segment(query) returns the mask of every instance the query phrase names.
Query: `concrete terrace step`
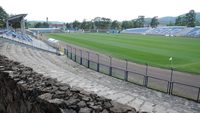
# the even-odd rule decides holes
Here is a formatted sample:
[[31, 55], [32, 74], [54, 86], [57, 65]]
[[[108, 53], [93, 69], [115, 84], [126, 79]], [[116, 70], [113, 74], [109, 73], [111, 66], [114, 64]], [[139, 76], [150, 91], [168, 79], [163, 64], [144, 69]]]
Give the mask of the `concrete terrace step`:
[[138, 110], [143, 111], [150, 111], [153, 113], [198, 113], [200, 110], [200, 104], [195, 102], [180, 98], [172, 96], [166, 95], [166, 94], [154, 91], [129, 83], [107, 76], [93, 71], [86, 68], [77, 64], [63, 56], [58, 56], [45, 52], [38, 51], [33, 49], [19, 46], [11, 44], [5, 43], [3, 47], [0, 48], [1, 54], [5, 55], [14, 60], [20, 61], [25, 65], [31, 67], [35, 70], [44, 74], [44, 76], [48, 76], [53, 78], [57, 78], [57, 79], [74, 87], [79, 87], [87, 91], [94, 92], [99, 95], [108, 98], [112, 99], [118, 102], [134, 107]]

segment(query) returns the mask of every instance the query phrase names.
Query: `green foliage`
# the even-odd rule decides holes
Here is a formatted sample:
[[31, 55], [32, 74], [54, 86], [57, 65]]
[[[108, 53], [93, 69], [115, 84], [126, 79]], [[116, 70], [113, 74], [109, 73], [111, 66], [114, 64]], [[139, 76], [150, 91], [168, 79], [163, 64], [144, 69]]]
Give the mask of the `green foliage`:
[[81, 24], [81, 29], [92, 29], [93, 27], [93, 23], [90, 21], [88, 21], [84, 20]]
[[96, 28], [97, 29], [109, 29], [109, 27], [111, 23], [111, 19], [103, 17], [97, 17], [92, 20], [93, 21]]
[[72, 24], [74, 29], [77, 30], [80, 28], [81, 23], [79, 21], [75, 20]]
[[123, 21], [122, 24], [122, 29], [133, 28], [134, 26], [134, 21]]
[[50, 25], [46, 22], [39, 22], [35, 24], [34, 27], [37, 28], [48, 28], [49, 26]]
[[176, 24], [170, 21], [167, 25], [168, 26], [174, 26]]
[[196, 14], [194, 10], [190, 10], [189, 13], [186, 14], [187, 27], [195, 27], [196, 18]]
[[150, 24], [152, 28], [156, 28], [158, 26], [159, 22], [158, 21], [158, 17], [156, 16], [154, 17], [153, 17]]
[[178, 37], [168, 38], [164, 36], [141, 35], [119, 34], [118, 35], [94, 33], [78, 34], [60, 34], [56, 33], [58, 34], [49, 34], [49, 37], [64, 41], [84, 47], [109, 55], [111, 55], [118, 58], [125, 59], [143, 64], [148, 63], [151, 65], [161, 67], [169, 68], [170, 66], [169, 57], [173, 57], [173, 67], [174, 67], [179, 70], [184, 71], [196, 73], [200, 73], [200, 50], [199, 52], [200, 46], [200, 39], [192, 38], [188, 38]]
[[179, 16], [176, 18], [175, 25], [178, 26], [186, 26], [186, 21], [185, 16]]
[[144, 27], [144, 21], [145, 23], [144, 18], [144, 16], [139, 16], [137, 20], [136, 18], [136, 21], [134, 23], [134, 27], [139, 28], [140, 27]]
[[114, 29], [121, 29], [121, 23], [116, 20], [111, 23], [111, 27], [109, 28]]
[[187, 15], [182, 16], [178, 16], [176, 20], [175, 25], [180, 26], [195, 27], [196, 25], [195, 21], [196, 23], [196, 14], [194, 10], [190, 10], [189, 13], [185, 14]]
[[8, 15], [4, 9], [0, 6], [0, 28], [4, 27], [5, 25], [5, 21], [8, 17]]
[[73, 25], [70, 23], [66, 23], [66, 29], [68, 29], [68, 30], [73, 28]]
[[200, 22], [198, 21], [196, 21], [196, 26], [200, 26]]

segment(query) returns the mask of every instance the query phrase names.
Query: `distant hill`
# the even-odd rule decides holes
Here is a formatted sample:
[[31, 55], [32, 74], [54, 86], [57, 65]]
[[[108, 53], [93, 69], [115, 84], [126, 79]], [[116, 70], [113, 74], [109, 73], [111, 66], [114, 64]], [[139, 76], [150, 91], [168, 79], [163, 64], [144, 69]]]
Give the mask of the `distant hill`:
[[[160, 24], [165, 25], [171, 23], [169, 22], [175, 23], [175, 21], [178, 16], [176, 17], [166, 16], [168, 17], [164, 17], [160, 18], [159, 19]], [[196, 20], [200, 22], [200, 12], [198, 13], [196, 13]], [[185, 15], [184, 13], [183, 15], [179, 15], [181, 16]]]
[[177, 17], [173, 17], [167, 16], [169, 17], [165, 17], [159, 18], [159, 23], [165, 25], [171, 22], [174, 23], [175, 23], [175, 21]]

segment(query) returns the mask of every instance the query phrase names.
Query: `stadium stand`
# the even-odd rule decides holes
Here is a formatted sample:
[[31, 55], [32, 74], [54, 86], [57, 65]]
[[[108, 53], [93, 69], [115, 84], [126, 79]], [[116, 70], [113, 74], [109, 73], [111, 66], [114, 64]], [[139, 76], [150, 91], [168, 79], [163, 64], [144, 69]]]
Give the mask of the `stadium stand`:
[[30, 28], [27, 30], [29, 30], [36, 33], [58, 33], [63, 31], [59, 28]]
[[34, 40], [29, 36], [28, 35], [17, 32], [10, 30], [5, 30], [3, 35], [5, 36], [6, 34], [6, 37], [13, 38], [23, 41], [30, 42]]
[[186, 34], [186, 36], [191, 37], [195, 37], [200, 38], [200, 27], [196, 27], [194, 28], [189, 32]]
[[169, 36], [173, 36], [177, 34], [179, 32], [184, 29], [184, 27], [180, 27], [174, 26], [172, 27], [162, 27], [154, 28], [148, 31], [150, 32], [146, 33], [149, 34], [162, 35]]
[[149, 30], [151, 29], [149, 28], [130, 28], [132, 29], [126, 29], [125, 31], [121, 31], [124, 33], [130, 33], [141, 34], [145, 33]]
[[159, 35], [168, 36], [179, 36], [194, 37], [199, 37], [200, 39], [200, 27], [194, 27], [194, 28], [182, 26], [168, 26], [164, 27], [150, 28], [136, 28], [126, 29], [122, 31], [122, 33], [126, 33], [141, 34]]
[[[6, 21], [6, 28], [4, 29], [0, 29], [0, 38], [3, 40], [12, 41], [12, 42], [28, 46], [29, 47], [38, 48], [36, 49], [44, 50], [50, 52], [57, 53], [57, 50], [54, 48], [53, 48], [44, 42], [40, 40], [37, 39], [37, 37], [35, 37], [33, 32], [25, 30], [25, 23], [24, 19], [27, 14], [18, 14], [20, 15], [15, 15], [11, 17], [9, 17]], [[21, 23], [20, 24], [20, 28], [14, 29], [12, 25], [17, 22]]]

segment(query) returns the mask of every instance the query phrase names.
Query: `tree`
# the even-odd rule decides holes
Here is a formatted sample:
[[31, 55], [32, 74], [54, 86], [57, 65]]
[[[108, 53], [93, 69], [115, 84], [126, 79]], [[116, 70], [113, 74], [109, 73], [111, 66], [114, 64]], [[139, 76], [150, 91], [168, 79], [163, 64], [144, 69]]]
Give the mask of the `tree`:
[[50, 25], [46, 22], [40, 23], [42, 22], [39, 22], [35, 24], [34, 27], [37, 28], [48, 28], [49, 26]]
[[68, 30], [72, 28], [71, 26], [73, 26], [69, 23], [66, 23], [66, 29], [68, 29]]
[[94, 24], [90, 21], [83, 20], [83, 21], [80, 26], [82, 30], [83, 29], [92, 29], [93, 25]]
[[187, 24], [186, 16], [179, 16], [176, 18], [175, 25], [178, 26], [186, 26]]
[[200, 22], [198, 21], [196, 21], [196, 26], [200, 26]]
[[123, 21], [122, 24], [122, 29], [133, 28], [134, 26], [134, 21]]
[[158, 26], [159, 22], [158, 21], [158, 17], [156, 16], [154, 17], [153, 17], [150, 24], [152, 28], [156, 28]]
[[5, 27], [5, 21], [8, 17], [8, 15], [4, 9], [0, 6], [0, 28]]
[[194, 10], [190, 10], [189, 13], [186, 14], [187, 27], [195, 27], [196, 15], [195, 11]]
[[116, 20], [112, 22], [110, 28], [113, 29], [120, 29], [121, 27], [121, 23]]
[[138, 27], [136, 28], [140, 27], [144, 27], [144, 16], [138, 16], [138, 17], [134, 23], [134, 27]]
[[168, 26], [174, 26], [176, 24], [170, 21], [167, 25]]
[[111, 19], [103, 17], [101, 18], [102, 17], [97, 17], [92, 20], [93, 21], [96, 28], [97, 29], [108, 29], [109, 28], [111, 23]]
[[75, 20], [72, 24], [74, 29], [77, 30], [80, 28], [81, 23], [79, 21]]
[[175, 25], [177, 26], [181, 26], [182, 24], [182, 18], [183, 17], [179, 16], [176, 18]]
[[180, 26], [195, 27], [196, 22], [195, 24], [196, 20], [196, 14], [194, 10], [190, 10], [189, 13], [185, 14], [187, 15], [182, 16], [178, 16], [176, 19], [175, 25]]

